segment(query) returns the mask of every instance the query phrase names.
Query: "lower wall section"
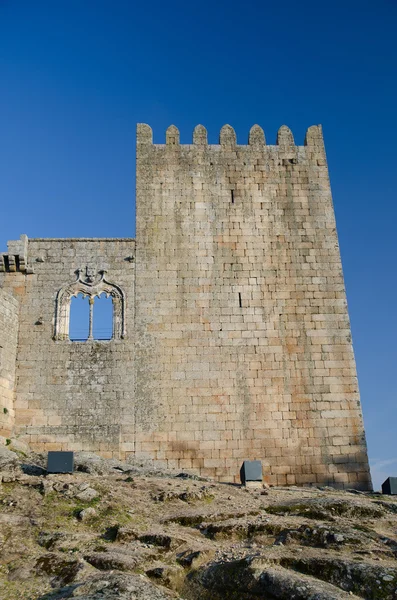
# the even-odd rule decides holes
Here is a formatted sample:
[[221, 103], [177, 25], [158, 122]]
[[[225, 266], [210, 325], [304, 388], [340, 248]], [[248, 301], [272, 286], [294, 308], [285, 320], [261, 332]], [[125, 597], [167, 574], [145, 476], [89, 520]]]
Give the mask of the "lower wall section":
[[[187, 430], [185, 435], [161, 432], [134, 432], [134, 425], [82, 425], [79, 416], [80, 425], [66, 425], [52, 426], [17, 426], [17, 433], [37, 451], [46, 452], [52, 450], [92, 451], [105, 457], [149, 461], [160, 467], [193, 472], [202, 476], [212, 477], [220, 481], [240, 483], [240, 468], [244, 460], [258, 460], [262, 461], [264, 481], [273, 485], [328, 485], [339, 488], [351, 488], [370, 491], [372, 487], [368, 466], [365, 439], [353, 435], [345, 442], [347, 446], [328, 446], [325, 439], [322, 447], [316, 438], [308, 438], [288, 445], [281, 437], [278, 444], [269, 435], [267, 440], [260, 437], [255, 438], [255, 432], [250, 433], [251, 448], [247, 449], [246, 442], [227, 435], [217, 440], [209, 440], [210, 433], [205, 432], [199, 440]], [[133, 421], [134, 410], [129, 414]]]
[[0, 435], [6, 437], [10, 435], [13, 427], [15, 415], [14, 410], [15, 388], [15, 379], [18, 331], [18, 301], [5, 291], [0, 288]]
[[[33, 429], [28, 427], [29, 435], [23, 435], [23, 428], [19, 428], [19, 432], [35, 451], [45, 452], [55, 450], [91, 451], [108, 458], [132, 459], [152, 462], [159, 467], [188, 471], [225, 482], [240, 482], [240, 468], [244, 460], [261, 460], [263, 468], [263, 480], [272, 485], [327, 485], [338, 488], [350, 488], [364, 490], [372, 490], [370, 474], [366, 466], [366, 453], [363, 449], [349, 455], [329, 456], [327, 459], [321, 451], [312, 453], [309, 448], [300, 454], [288, 457], [274, 456], [278, 449], [274, 447], [262, 452], [254, 451], [244, 454], [237, 449], [233, 454], [241, 454], [240, 458], [230, 457], [231, 452], [230, 445], [226, 441], [221, 450], [208, 448], [208, 443], [190, 442], [160, 442], [161, 433], [155, 434], [144, 442], [134, 444], [132, 437], [123, 445], [145, 447], [147, 451], [121, 451], [119, 446], [111, 441], [122, 431], [120, 427], [103, 427], [97, 426], [85, 431], [80, 428], [81, 436], [76, 434], [76, 428], [50, 427], [41, 427], [38, 434], [32, 433]], [[160, 455], [165, 458], [156, 459]], [[220, 458], [212, 458], [215, 454]]]
[[126, 454], [137, 459], [156, 458], [158, 463], [172, 469], [193, 471], [203, 476], [213, 477], [220, 481], [240, 483], [240, 469], [244, 460], [260, 460], [262, 464], [264, 481], [273, 485], [328, 485], [339, 488], [351, 488], [363, 490], [372, 490], [372, 485], [367, 460], [365, 438], [352, 435], [345, 440], [346, 446], [328, 446], [325, 436], [323, 446], [319, 442], [320, 433], [326, 434], [326, 430], [317, 432], [317, 438], [303, 438], [288, 441], [280, 437], [277, 441], [269, 433], [266, 440], [262, 432], [248, 431], [250, 448], [245, 440], [233, 439], [232, 435], [221, 436], [215, 441], [216, 435], [212, 435], [208, 429], [199, 440], [188, 428], [184, 435], [173, 433], [136, 433], [136, 452]]
[[[199, 269], [194, 278], [185, 277], [184, 271], [167, 269], [167, 263], [146, 266], [135, 252], [134, 240], [29, 240], [29, 259], [34, 268], [29, 273], [9, 272], [0, 275], [6, 287], [0, 289], [0, 411], [1, 435], [8, 437], [11, 431], [38, 451], [60, 450], [89, 451], [113, 458], [147, 460], [172, 469], [187, 470], [223, 481], [237, 482], [243, 460], [262, 460], [265, 481], [275, 485], [314, 484], [367, 489], [371, 486], [350, 333], [342, 283], [330, 284], [307, 300], [293, 277], [291, 287], [294, 291], [274, 290], [278, 279], [270, 274], [260, 275], [264, 292], [218, 280], [227, 260], [220, 249], [207, 278], [202, 280]], [[58, 316], [66, 323], [68, 315], [59, 310], [60, 292], [85, 293], [94, 299], [91, 316], [95, 332], [97, 298], [105, 272], [110, 292], [121, 289], [124, 304], [113, 303], [113, 324], [123, 321], [123, 329], [110, 340], [69, 341], [67, 332], [57, 336]], [[135, 269], [140, 269], [139, 293], [135, 293]], [[264, 260], [258, 249], [256, 261]]]
[[[90, 451], [108, 458], [132, 459], [145, 462], [150, 460], [155, 466], [191, 472], [221, 481], [239, 483], [241, 466], [244, 460], [260, 460], [263, 465], [263, 480], [272, 485], [327, 485], [338, 488], [351, 488], [361, 490], [372, 490], [372, 485], [367, 463], [365, 444], [360, 444], [358, 440], [351, 438], [350, 454], [339, 454], [337, 449], [333, 449], [328, 453], [326, 448], [315, 448], [309, 445], [286, 452], [272, 442], [268, 446], [264, 443], [261, 450], [255, 447], [259, 443], [254, 443], [251, 451], [242, 451], [234, 440], [225, 440], [216, 444], [209, 441], [170, 441], [169, 438], [177, 436], [161, 433], [153, 433], [150, 437], [137, 433], [135, 442], [132, 434], [124, 436], [125, 442], [118, 443], [117, 438], [123, 439], [122, 426], [69, 427], [17, 427], [18, 433], [35, 451], [44, 452], [55, 450]], [[123, 446], [132, 449], [129, 451], [123, 450]]]

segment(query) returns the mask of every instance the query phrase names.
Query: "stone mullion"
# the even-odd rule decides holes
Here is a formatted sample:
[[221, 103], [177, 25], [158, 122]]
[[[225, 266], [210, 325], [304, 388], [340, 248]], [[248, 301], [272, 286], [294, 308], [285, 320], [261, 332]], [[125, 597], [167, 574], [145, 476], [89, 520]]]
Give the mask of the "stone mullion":
[[89, 300], [89, 332], [88, 339], [91, 340], [93, 339], [93, 313], [94, 297], [90, 297]]

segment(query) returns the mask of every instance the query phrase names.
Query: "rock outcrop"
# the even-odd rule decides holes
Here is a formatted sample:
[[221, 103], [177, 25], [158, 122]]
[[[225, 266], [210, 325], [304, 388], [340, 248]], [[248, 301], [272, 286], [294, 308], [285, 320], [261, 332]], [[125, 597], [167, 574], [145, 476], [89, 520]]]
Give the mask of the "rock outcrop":
[[76, 457], [77, 470], [72, 474], [46, 475], [44, 456], [35, 455], [23, 456], [0, 446], [0, 469], [3, 481], [0, 488], [0, 600], [60, 600], [66, 598], [85, 600], [163, 600], [170, 598], [189, 600], [253, 600], [261, 598], [287, 600], [339, 600], [354, 598], [365, 600], [397, 600], [397, 499], [376, 494], [311, 487], [291, 487], [250, 490], [237, 486], [198, 479], [185, 473], [160, 472], [151, 466], [104, 459], [88, 453], [82, 453]]

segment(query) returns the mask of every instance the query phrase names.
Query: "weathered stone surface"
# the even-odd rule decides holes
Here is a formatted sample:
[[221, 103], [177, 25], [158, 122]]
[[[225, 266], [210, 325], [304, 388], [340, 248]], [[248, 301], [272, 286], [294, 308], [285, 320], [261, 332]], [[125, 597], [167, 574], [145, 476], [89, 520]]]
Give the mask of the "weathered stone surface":
[[282, 504], [275, 504], [268, 506], [266, 510], [274, 514], [280, 514], [297, 515], [317, 519], [334, 520], [335, 516], [342, 516], [356, 518], [377, 518], [383, 516], [384, 512], [380, 506], [374, 503], [371, 504], [349, 500], [330, 498], [323, 498], [309, 498], [297, 501], [293, 500]]
[[8, 446], [8, 448], [12, 451], [19, 453], [23, 455], [29, 455], [31, 451], [30, 447], [27, 443], [22, 440], [15, 438], [10, 438]]
[[134, 540], [135, 540], [139, 537], [139, 533], [134, 529], [130, 527], [117, 527], [116, 539], [121, 542], [128, 542]]
[[300, 573], [313, 576], [319, 579], [327, 581], [338, 586], [344, 590], [368, 599], [375, 598], [392, 600], [397, 597], [397, 567], [385, 566], [373, 563], [373, 564], [358, 563], [344, 559], [343, 560], [333, 557], [312, 557], [298, 559], [290, 558], [281, 559], [281, 564], [293, 569]]
[[94, 577], [82, 583], [59, 592], [43, 596], [37, 600], [60, 600], [66, 598], [78, 598], [81, 600], [166, 600], [170, 598], [170, 595], [164, 593], [155, 586], [147, 579], [139, 575], [129, 575], [116, 573], [103, 576]]
[[57, 542], [65, 537], [65, 533], [56, 531], [51, 532], [41, 531], [38, 537], [38, 541], [39, 545], [49, 550], [54, 546]]
[[[17, 299], [13, 297], [9, 290], [3, 289], [1, 281], [1, 271], [0, 274], [0, 435], [5, 440], [10, 439], [15, 420], [15, 408], [14, 403], [15, 399], [16, 371], [18, 346], [19, 312], [19, 304]], [[0, 271], [1, 269], [1, 256], [0, 258]]]
[[315, 526], [301, 525], [298, 529], [290, 528], [285, 528], [279, 533], [275, 541], [275, 545], [286, 545], [300, 543], [300, 544], [322, 548], [337, 547], [343, 544], [349, 544], [357, 547], [365, 543], [365, 537], [358, 533], [360, 532], [344, 529], [338, 532], [326, 525]]
[[18, 474], [18, 478], [17, 476], [18, 481], [21, 485], [25, 485], [30, 486], [37, 488], [42, 488], [43, 478], [39, 476], [32, 475], [28, 475], [21, 473], [23, 474]]
[[[110, 581], [117, 570], [135, 576], [146, 573], [154, 586], [137, 590], [143, 594], [146, 590], [186, 600], [253, 600], [260, 598], [287, 600], [328, 600], [360, 597], [369, 600], [394, 600], [397, 587], [397, 566], [396, 515], [385, 498], [367, 493], [354, 496], [341, 490], [291, 487], [270, 488], [268, 496], [249, 492], [232, 484], [211, 483], [211, 500], [202, 495], [189, 504], [177, 497], [168, 503], [154, 499], [161, 490], [190, 494], [201, 488], [201, 482], [190, 479], [136, 475], [132, 485], [121, 471], [101, 475], [76, 472], [36, 479], [51, 483], [50, 491], [45, 494], [39, 485], [25, 485], [26, 474], [1, 486], [0, 537], [1, 550], [0, 597], [9, 600], [49, 598], [87, 598], [88, 581]], [[94, 506], [83, 509], [93, 518], [82, 519], [82, 502], [75, 495], [95, 487], [101, 491]], [[98, 600], [111, 592], [111, 597], [123, 598], [124, 591], [109, 583], [103, 588], [95, 590]]]
[[260, 559], [245, 559], [237, 561], [200, 568], [190, 579], [191, 583], [196, 589], [198, 594], [201, 590], [202, 599], [222, 600], [226, 598], [236, 599], [242, 597], [252, 600], [263, 598], [286, 600], [292, 599], [297, 600], [345, 600], [358, 597], [347, 593], [335, 586], [304, 575], [295, 573], [279, 567], [267, 564]]
[[146, 571], [146, 575], [153, 580], [154, 583], [159, 583], [171, 589], [175, 589], [180, 586], [185, 574], [182, 568], [177, 566], [160, 563], [157, 562], [156, 564]]
[[96, 510], [92, 507], [88, 507], [88, 508], [81, 510], [78, 515], [79, 520], [84, 521], [82, 522], [88, 521], [96, 516]]
[[[168, 127], [165, 145], [153, 144], [151, 127], [140, 124], [137, 139], [136, 239], [22, 239], [8, 243], [8, 251], [0, 255], [0, 435], [9, 438], [11, 431], [37, 451], [75, 450], [77, 469], [100, 473], [126, 469], [117, 459], [147, 460], [159, 466], [237, 482], [242, 460], [261, 460], [266, 481], [274, 485], [326, 484], [344, 488], [370, 489], [371, 485], [341, 264], [321, 126], [309, 127], [304, 146], [295, 145], [293, 134], [285, 125], [279, 129], [276, 145], [266, 145], [262, 128], [252, 127], [248, 145], [239, 145], [231, 125], [222, 127], [219, 146], [208, 145], [205, 128], [196, 127], [193, 144], [181, 144], [177, 127]], [[71, 297], [81, 292], [86, 296], [95, 317], [95, 298], [103, 292], [111, 297], [113, 304], [112, 340], [69, 341], [69, 320]], [[96, 452], [115, 461], [112, 465], [80, 455], [79, 451]], [[131, 473], [139, 473], [139, 466], [131, 465]]]
[[[140, 537], [139, 540], [143, 543], [147, 544], [161, 547], [166, 549], [170, 549], [173, 542], [173, 540], [171, 536], [160, 533], [148, 533]], [[175, 546], [175, 541], [174, 544]]]
[[[235, 133], [229, 125], [222, 128], [220, 148], [202, 145], [152, 145], [146, 126], [138, 127], [137, 175], [137, 226], [136, 295], [137, 369], [136, 373], [135, 454], [155, 456], [172, 467], [198, 470], [202, 475], [238, 481], [242, 459], [262, 459], [265, 479], [272, 484], [328, 483], [342, 487], [370, 487], [369, 476], [344, 289], [321, 127], [310, 128], [305, 146], [296, 146], [290, 129], [281, 127], [277, 146], [265, 146], [263, 131], [255, 127], [248, 146], [237, 145]], [[166, 417], [174, 414], [175, 398], [179, 409], [172, 423]]]
[[4, 477], [11, 474], [15, 475], [16, 473], [20, 471], [20, 464], [18, 455], [10, 450], [4, 446], [0, 446], [0, 473]]
[[94, 489], [89, 487], [81, 491], [75, 495], [76, 498], [84, 502], [89, 502], [93, 500], [99, 496], [98, 492]]
[[205, 499], [210, 500], [213, 496], [210, 487], [206, 486], [202, 486], [202, 487], [196, 490], [183, 491], [169, 490], [163, 490], [159, 493], [153, 494], [153, 500], [160, 502], [168, 501], [181, 500], [185, 502], [193, 502], [199, 500]]
[[54, 587], [61, 587], [68, 583], [72, 582], [76, 578], [78, 571], [83, 568], [82, 562], [78, 559], [65, 557], [54, 553], [48, 552], [47, 554], [40, 557], [37, 561], [35, 567], [36, 572], [42, 572], [52, 577], [52, 583]]
[[110, 570], [114, 569], [122, 571], [133, 571], [137, 564], [137, 559], [128, 555], [119, 553], [112, 551], [107, 552], [99, 552], [85, 555], [84, 558], [87, 562], [96, 568], [102, 570]]
[[103, 475], [103, 474], [111, 472], [114, 466], [114, 465], [118, 465], [118, 461], [110, 461], [105, 459], [97, 454], [90, 452], [83, 452], [75, 452], [74, 458], [75, 470], [93, 474]]

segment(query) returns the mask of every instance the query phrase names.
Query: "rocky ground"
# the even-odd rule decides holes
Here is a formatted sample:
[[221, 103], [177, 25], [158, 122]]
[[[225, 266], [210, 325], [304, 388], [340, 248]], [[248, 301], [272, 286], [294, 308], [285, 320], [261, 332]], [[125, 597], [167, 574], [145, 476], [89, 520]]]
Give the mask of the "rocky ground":
[[45, 475], [45, 456], [24, 453], [17, 444], [0, 448], [0, 600], [57, 600], [69, 598], [83, 600], [164, 600], [168, 598], [215, 600], [283, 599], [288, 600], [397, 599], [397, 499], [377, 494], [333, 490], [329, 488], [277, 488], [250, 490], [231, 484], [220, 484], [179, 473], [161, 472], [146, 466], [102, 459], [86, 453], [76, 454], [76, 472], [72, 475]]

